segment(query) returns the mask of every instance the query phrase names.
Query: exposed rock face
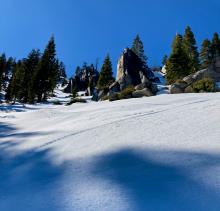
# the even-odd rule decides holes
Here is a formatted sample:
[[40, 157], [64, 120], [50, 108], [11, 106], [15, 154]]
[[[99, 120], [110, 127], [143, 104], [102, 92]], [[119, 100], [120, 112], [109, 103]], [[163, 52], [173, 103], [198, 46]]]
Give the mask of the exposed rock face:
[[117, 67], [117, 74], [116, 81], [117, 81], [121, 84], [122, 88], [121, 86], [122, 89], [127, 87], [128, 86], [132, 85], [135, 86], [141, 83], [142, 83], [143, 80], [148, 80], [154, 77], [154, 76], [150, 69], [143, 67], [143, 64], [140, 58], [131, 50], [127, 48], [126, 48], [123, 53], [119, 59]]
[[218, 57], [209, 67], [209, 68], [201, 70], [184, 78], [183, 77], [183, 81], [188, 82], [186, 83], [190, 84], [194, 82], [202, 79], [203, 78], [210, 78], [215, 82], [220, 82], [220, 57]]
[[86, 91], [88, 95], [92, 95], [94, 91], [94, 87], [96, 86], [99, 76], [99, 72], [95, 69], [93, 65], [89, 66], [85, 66], [77, 72], [76, 72], [74, 77], [70, 79], [69, 83], [65, 89], [64, 88], [64, 92], [69, 93], [70, 93], [75, 89], [78, 91]]
[[[186, 92], [186, 93], [191, 92], [192, 92], [192, 84], [196, 82], [205, 78], [209, 78], [213, 80], [216, 83], [220, 82], [220, 57], [219, 57], [214, 60], [214, 62], [206, 69], [204, 69], [190, 75], [185, 77], [181, 83], [176, 83], [171, 85], [170, 88], [170, 93], [173, 94], [181, 93]], [[216, 91], [218, 91], [217, 89], [216, 87]]]
[[[134, 95], [137, 97], [147, 96], [151, 96], [156, 94], [158, 90], [157, 85], [153, 82], [155, 78], [154, 74], [153, 73], [149, 68], [145, 66], [139, 57], [131, 50], [127, 48], [126, 48], [121, 56], [120, 56], [117, 67], [117, 72], [116, 81], [109, 87], [109, 91], [106, 95], [111, 96], [111, 100], [118, 96], [114, 93], [119, 93], [123, 90], [130, 86], [132, 86], [136, 87]], [[96, 99], [98, 100], [102, 99], [97, 95]]]
[[172, 84], [170, 87], [170, 94], [177, 94], [184, 93], [184, 88], [183, 90], [179, 84]]

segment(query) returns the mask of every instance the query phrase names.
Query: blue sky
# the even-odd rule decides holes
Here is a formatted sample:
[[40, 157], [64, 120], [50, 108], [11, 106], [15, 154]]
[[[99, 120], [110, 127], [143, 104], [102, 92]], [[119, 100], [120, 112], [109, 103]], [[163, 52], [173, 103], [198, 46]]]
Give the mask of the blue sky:
[[109, 53], [112, 59], [115, 71], [117, 61], [123, 49], [130, 46], [135, 35], [139, 33], [145, 45], [145, 51], [148, 57], [150, 65], [160, 65], [162, 58], [164, 54], [169, 54], [172, 40], [176, 32], [183, 33], [186, 26], [190, 25], [194, 32], [199, 46], [204, 38], [211, 38], [214, 32], [220, 33], [220, 0], [154, 0], [0, 0], [0, 53], [5, 52], [8, 56], [12, 56], [18, 58], [23, 58], [29, 53], [32, 48], [40, 48], [42, 51], [53, 33], [56, 40], [58, 57], [64, 61], [69, 76], [73, 73], [77, 65], [82, 65], [83, 62], [94, 63], [98, 57], [100, 65], [101, 65], [106, 54]]

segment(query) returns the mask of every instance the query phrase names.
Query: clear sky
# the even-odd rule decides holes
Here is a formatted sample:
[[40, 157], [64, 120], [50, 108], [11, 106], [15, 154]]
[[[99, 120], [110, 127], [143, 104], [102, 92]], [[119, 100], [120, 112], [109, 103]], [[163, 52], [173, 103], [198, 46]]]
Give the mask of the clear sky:
[[94, 63], [98, 57], [100, 66], [106, 54], [110, 53], [115, 70], [117, 61], [123, 49], [130, 46], [135, 35], [139, 33], [145, 45], [145, 51], [148, 57], [150, 65], [160, 65], [162, 58], [164, 54], [169, 54], [171, 43], [176, 32], [183, 33], [186, 26], [190, 24], [195, 34], [199, 47], [204, 38], [212, 38], [212, 34], [216, 32], [220, 33], [220, 0], [107, 0], [0, 0], [0, 53], [5, 52], [8, 56], [12, 56], [18, 59], [26, 56], [32, 48], [40, 48], [42, 51], [53, 33], [56, 40], [58, 57], [64, 61], [69, 76], [73, 73], [77, 65], [82, 65], [83, 62]]

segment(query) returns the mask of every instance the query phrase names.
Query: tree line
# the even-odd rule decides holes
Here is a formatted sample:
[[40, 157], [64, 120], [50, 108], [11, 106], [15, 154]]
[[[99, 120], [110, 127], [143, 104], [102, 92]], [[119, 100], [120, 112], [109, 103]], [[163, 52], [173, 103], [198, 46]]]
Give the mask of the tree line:
[[[32, 103], [45, 101], [49, 96], [53, 94], [54, 89], [59, 81], [66, 78], [65, 66], [63, 62], [59, 61], [56, 54], [56, 47], [54, 37], [52, 36], [42, 54], [39, 49], [33, 49], [26, 58], [17, 61], [11, 57], [6, 58], [5, 54], [0, 55], [0, 90], [6, 90], [5, 99], [10, 102], [14, 102], [17, 101], [25, 103]], [[167, 83], [169, 84], [173, 83], [177, 80], [182, 78], [199, 70], [207, 68], [213, 61], [216, 57], [220, 56], [220, 41], [218, 33], [214, 33], [212, 40], [204, 39], [199, 53], [194, 34], [189, 26], [185, 30], [184, 35], [176, 34], [172, 46], [172, 50], [170, 56], [165, 56], [162, 62], [166, 67], [167, 72], [166, 75]], [[91, 94], [96, 86], [99, 89], [104, 89], [114, 82], [115, 79], [113, 73], [112, 62], [108, 53], [102, 66], [100, 72], [92, 65], [88, 66], [85, 63], [81, 69], [79, 66], [75, 72], [75, 84], [73, 88], [74, 92], [89, 88]], [[145, 68], [148, 69], [148, 59], [144, 51], [144, 46], [138, 34], [133, 41], [131, 49], [141, 60]], [[84, 83], [80, 82], [81, 78], [84, 78]]]
[[56, 55], [56, 47], [54, 37], [52, 36], [47, 45], [43, 53], [40, 52], [40, 50], [33, 49], [26, 58], [16, 61], [12, 58], [7, 59], [4, 53], [0, 57], [0, 89], [6, 91], [5, 97], [6, 101], [11, 102], [19, 101], [25, 103], [32, 103], [45, 101], [49, 95], [53, 94], [53, 91], [56, 86], [58, 81], [66, 77], [65, 67], [63, 62], [59, 61]]
[[194, 34], [189, 26], [185, 30], [183, 37], [181, 34], [176, 34], [172, 45], [172, 49], [171, 53], [169, 57], [165, 56], [162, 63], [166, 66], [166, 77], [168, 84], [174, 83], [176, 81], [190, 74], [197, 72], [198, 70], [208, 68], [215, 59], [220, 56], [220, 41], [218, 33], [214, 33], [212, 40], [205, 39], [202, 44], [202, 46], [199, 53]]

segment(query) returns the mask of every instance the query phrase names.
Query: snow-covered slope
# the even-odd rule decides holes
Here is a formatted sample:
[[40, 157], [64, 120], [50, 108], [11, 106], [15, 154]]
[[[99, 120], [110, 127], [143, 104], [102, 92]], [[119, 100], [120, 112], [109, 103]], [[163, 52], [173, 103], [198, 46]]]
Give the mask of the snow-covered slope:
[[220, 210], [220, 93], [214, 94], [198, 94], [164, 95], [148, 98], [124, 100], [111, 103], [105, 102], [82, 104], [77, 104], [67, 107], [63, 105], [40, 105], [23, 107], [18, 105], [12, 108], [1, 106], [0, 115], [0, 210], [5, 211], [66, 210], [89, 210], [100, 211], [137, 210], [158, 211], [162, 210], [175, 211], [205, 210], [214, 211]]

